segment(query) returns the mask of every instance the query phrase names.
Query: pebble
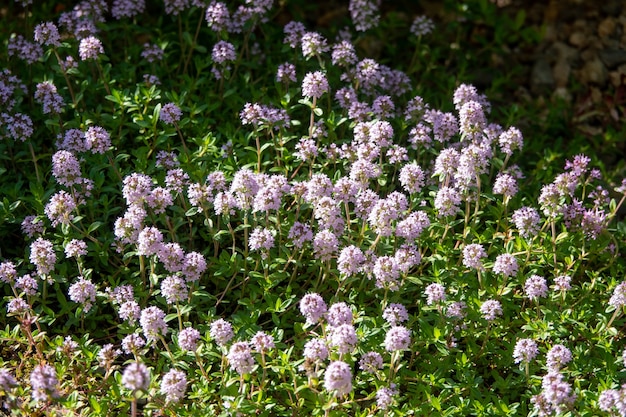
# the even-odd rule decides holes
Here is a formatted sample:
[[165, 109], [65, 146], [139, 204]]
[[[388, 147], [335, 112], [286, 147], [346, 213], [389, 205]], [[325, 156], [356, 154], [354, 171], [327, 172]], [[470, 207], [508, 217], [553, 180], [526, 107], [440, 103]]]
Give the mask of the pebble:
[[567, 61], [561, 59], [557, 61], [552, 70], [554, 80], [557, 87], [566, 87], [569, 81], [569, 77], [571, 72], [571, 67]]
[[589, 83], [594, 84], [600, 86], [604, 86], [608, 79], [608, 72], [606, 68], [600, 59], [597, 57], [593, 59], [586, 62], [580, 72], [581, 81], [585, 83]]
[[599, 52], [599, 56], [603, 63], [610, 69], [615, 68], [622, 64], [626, 63], [626, 50], [622, 49], [607, 49]]
[[598, 26], [598, 35], [602, 38], [608, 38], [612, 36], [616, 29], [617, 25], [615, 19], [611, 17], [608, 17], [602, 20]]
[[563, 42], [557, 41], [552, 45], [551, 50], [555, 53], [557, 57], [557, 61], [564, 61], [572, 65], [576, 65], [580, 59], [580, 54], [579, 50], [570, 46]]
[[555, 83], [551, 67], [548, 61], [545, 57], [540, 57], [535, 63], [532, 69], [530, 82], [531, 86], [531, 91], [535, 94], [541, 94], [554, 89]]
[[570, 35], [568, 40], [570, 44], [574, 46], [579, 48], [583, 48], [587, 44], [588, 38], [583, 32], [577, 31], [575, 32], [574, 32]]

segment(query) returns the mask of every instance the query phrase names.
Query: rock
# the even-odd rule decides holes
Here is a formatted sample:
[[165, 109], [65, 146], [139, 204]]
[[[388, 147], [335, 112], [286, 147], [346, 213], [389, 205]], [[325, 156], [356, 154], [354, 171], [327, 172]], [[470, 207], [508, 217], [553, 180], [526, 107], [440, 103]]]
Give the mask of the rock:
[[599, 56], [602, 61], [609, 69], [613, 69], [622, 64], [626, 63], [626, 50], [620, 49], [608, 49], [600, 51]]
[[566, 60], [561, 59], [553, 66], [552, 72], [556, 87], [566, 87], [569, 81], [569, 77], [571, 72], [571, 67]]
[[598, 34], [602, 39], [611, 37], [615, 31], [617, 26], [615, 19], [611, 17], [607, 17], [600, 22], [598, 26]]
[[623, 85], [624, 85], [624, 81], [626, 78], [626, 66], [621, 66], [620, 68], [624, 67], [624, 69], [622, 70], [610, 71], [609, 74], [609, 79], [612, 86], [617, 88]]
[[583, 48], [587, 43], [588, 39], [586, 35], [582, 32], [580, 31], [575, 31], [570, 35], [568, 40], [571, 45], [578, 48]]
[[567, 88], [563, 87], [558, 87], [553, 93], [551, 98], [553, 101], [560, 100], [564, 101], [568, 103], [571, 103], [573, 98], [572, 95]]
[[622, 11], [623, 6], [623, 2], [620, 0], [605, 0], [601, 6], [601, 11], [606, 14], [610, 16], [615, 16], [613, 17], [619, 16]]
[[596, 57], [595, 59], [590, 60], [585, 63], [583, 67], [580, 71], [580, 78], [583, 83], [591, 83], [595, 84], [599, 86], [603, 86], [607, 82], [608, 76], [608, 72], [606, 68], [600, 59]]
[[536, 94], [540, 94], [554, 89], [555, 82], [550, 65], [545, 57], [540, 57], [532, 67], [530, 83], [532, 92]]
[[580, 54], [578, 50], [568, 45], [563, 42], [555, 42], [550, 49], [550, 53], [555, 53], [557, 61], [564, 61], [573, 66], [576, 66], [580, 59]]

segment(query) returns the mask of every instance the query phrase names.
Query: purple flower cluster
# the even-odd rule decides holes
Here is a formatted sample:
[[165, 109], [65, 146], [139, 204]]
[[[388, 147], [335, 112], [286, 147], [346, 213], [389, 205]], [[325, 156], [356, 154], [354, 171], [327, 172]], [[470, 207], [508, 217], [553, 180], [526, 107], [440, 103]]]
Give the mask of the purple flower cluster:
[[76, 209], [77, 205], [72, 195], [62, 190], [53, 195], [43, 210], [54, 228], [60, 224], [69, 225], [74, 218], [73, 211]]
[[484, 318], [488, 321], [492, 321], [496, 319], [496, 317], [501, 316], [503, 312], [502, 307], [500, 302], [496, 300], [486, 300], [481, 306], [480, 311]]
[[288, 63], [284, 63], [279, 65], [277, 70], [276, 77], [276, 81], [286, 84], [290, 82], [296, 82], [297, 78], [296, 77], [296, 68], [294, 64]]
[[377, 406], [381, 409], [384, 410], [388, 409], [393, 403], [395, 399], [394, 397], [398, 394], [398, 390], [395, 384], [391, 383], [389, 387], [380, 387], [376, 393]]
[[450, 187], [444, 186], [439, 189], [436, 195], [434, 205], [437, 210], [438, 217], [444, 217], [456, 215], [460, 211], [459, 206], [461, 202], [461, 197], [457, 189]]
[[598, 399], [598, 407], [603, 411], [610, 413], [610, 415], [619, 415], [621, 416], [626, 415], [626, 386], [623, 385], [620, 390], [612, 389], [607, 389], [601, 392]]
[[535, 341], [531, 339], [519, 339], [516, 343], [513, 353], [513, 358], [515, 363], [528, 363], [534, 359], [538, 354], [539, 350]]
[[60, 394], [57, 387], [59, 383], [56, 371], [52, 365], [40, 364], [34, 368], [30, 375], [30, 383], [32, 390], [32, 397], [37, 401], [45, 401], [49, 399], [49, 397], [55, 398], [59, 396]]
[[302, 83], [302, 92], [303, 96], [318, 99], [325, 93], [329, 91], [329, 85], [326, 77], [324, 73], [320, 71], [316, 71], [314, 72], [306, 74]]
[[212, 50], [212, 59], [214, 63], [224, 66], [235, 61], [237, 57], [234, 45], [228, 42], [224, 41], [220, 41], [216, 44], [215, 44]]
[[380, 14], [379, 9], [381, 0], [350, 0], [349, 5], [349, 9], [353, 23], [357, 31], [364, 32], [377, 26], [380, 19]]
[[541, 297], [545, 297], [547, 295], [548, 289], [546, 281], [543, 277], [536, 275], [532, 275], [525, 281], [524, 288], [524, 292], [531, 300], [535, 300]]
[[340, 361], [334, 361], [330, 363], [325, 372], [324, 379], [324, 388], [338, 397], [342, 397], [352, 391], [352, 372], [350, 367], [347, 363]]
[[416, 163], [411, 163], [403, 166], [400, 171], [399, 179], [404, 189], [410, 194], [415, 194], [420, 192], [425, 183], [425, 174], [421, 167]]
[[229, 350], [227, 357], [230, 365], [235, 371], [241, 375], [248, 374], [251, 372], [254, 366], [254, 360], [252, 356], [249, 344], [246, 342], [237, 342], [233, 343]]
[[180, 108], [176, 104], [172, 103], [168, 103], [163, 106], [159, 114], [159, 118], [165, 123], [174, 125], [178, 123], [182, 116], [182, 112]]
[[322, 35], [316, 32], [306, 32], [301, 35], [300, 40], [301, 47], [303, 56], [308, 59], [313, 57], [318, 56], [328, 51], [329, 49], [327, 41]]
[[243, 125], [252, 124], [257, 128], [266, 127], [272, 127], [277, 130], [281, 127], [287, 128], [290, 123], [290, 118], [284, 109], [279, 109], [256, 103], [246, 103], [240, 114], [240, 118]]
[[445, 291], [445, 287], [443, 285], [436, 283], [432, 283], [427, 286], [424, 293], [427, 297], [427, 305], [431, 305], [439, 303], [443, 303], [446, 299]]
[[303, 356], [307, 359], [316, 362], [321, 362], [327, 359], [329, 355], [328, 347], [324, 339], [320, 338], [311, 339], [305, 343], [304, 348]]
[[172, 369], [163, 376], [160, 388], [160, 393], [166, 396], [166, 402], [179, 402], [184, 396], [187, 385], [187, 379], [185, 373], [179, 370]]
[[257, 227], [251, 232], [249, 240], [249, 244], [250, 250], [255, 251], [261, 251], [262, 256], [264, 259], [267, 258], [269, 250], [274, 246], [274, 236], [270, 230], [265, 228]]
[[304, 295], [300, 301], [299, 306], [300, 312], [305, 316], [307, 323], [314, 324], [321, 320], [320, 319], [324, 317], [328, 310], [326, 303], [320, 295], [315, 293], [309, 293]]
[[131, 18], [141, 14], [145, 11], [146, 3], [145, 5], [145, 0], [114, 0], [111, 6], [111, 13], [115, 19], [119, 20], [125, 18]]
[[351, 245], [342, 249], [338, 258], [337, 265], [339, 272], [345, 277], [350, 277], [360, 272], [363, 264], [367, 260], [361, 249], [353, 245]]
[[401, 304], [396, 303], [392, 303], [384, 309], [382, 316], [385, 320], [393, 326], [395, 326], [408, 320], [408, 312], [406, 308]]
[[82, 277], [79, 277], [78, 281], [73, 284], [69, 287], [68, 294], [71, 300], [77, 303], [82, 304], [85, 312], [88, 312], [91, 308], [96, 298], [96, 288], [94, 284], [89, 280]]
[[64, 106], [63, 98], [58, 94], [56, 86], [51, 81], [45, 81], [37, 84], [35, 94], [34, 96], [36, 101], [43, 105], [43, 114], [60, 114]]
[[556, 344], [548, 351], [547, 355], [547, 359], [546, 363], [549, 370], [555, 372], [561, 369], [561, 368], [572, 360], [572, 353], [568, 348], [561, 344]]
[[410, 336], [410, 330], [403, 326], [395, 325], [388, 330], [385, 337], [384, 344], [386, 350], [391, 352], [408, 349], [411, 341]]
[[364, 353], [359, 361], [359, 368], [364, 372], [370, 373], [374, 373], [378, 370], [383, 368], [383, 360], [382, 356], [377, 352], [371, 351]]
[[79, 55], [80, 59], [84, 61], [89, 60], [96, 60], [99, 54], [104, 54], [104, 49], [100, 40], [92, 35], [80, 40], [79, 49]]
[[103, 128], [99, 126], [90, 126], [87, 130], [84, 135], [85, 141], [85, 145], [86, 149], [91, 151], [92, 153], [103, 154], [111, 147], [111, 142], [109, 133]]
[[128, 365], [127, 365], [123, 372], [121, 381], [123, 386], [127, 389], [133, 391], [147, 390], [150, 384], [150, 372], [146, 365], [140, 362], [134, 362]]
[[429, 17], [421, 15], [423, 16], [417, 16], [413, 21], [410, 28], [410, 32], [414, 35], [420, 37], [426, 35], [430, 33], [434, 30], [435, 26], [433, 21]]
[[527, 238], [532, 238], [539, 232], [541, 219], [537, 210], [531, 207], [522, 207], [522, 208], [515, 210], [512, 215], [512, 219], [521, 236]]
[[165, 313], [159, 308], [155, 306], [145, 308], [141, 311], [140, 322], [143, 332], [148, 341], [155, 341], [167, 333], [167, 325], [165, 321]]
[[194, 328], [189, 327], [180, 331], [178, 335], [178, 344], [181, 349], [182, 350], [191, 352], [195, 352], [198, 346], [198, 342], [201, 337], [199, 331]]
[[493, 272], [496, 273], [501, 274], [506, 277], [510, 277], [516, 275], [519, 269], [519, 267], [516, 259], [513, 255], [509, 254], [501, 254], [496, 257], [493, 268]]
[[274, 338], [270, 335], [262, 331], [259, 331], [252, 337], [250, 342], [254, 348], [255, 351], [261, 353], [271, 349], [275, 348]]
[[232, 328], [232, 325], [223, 319], [221, 318], [211, 323], [210, 330], [210, 336], [217, 344], [221, 346], [225, 346], [234, 336], [234, 332]]
[[8, 57], [16, 56], [20, 59], [31, 65], [38, 61], [43, 55], [43, 50], [39, 44], [29, 41], [20, 34], [10, 38], [8, 44]]
[[36, 26], [34, 32], [34, 37], [35, 41], [43, 45], [58, 47], [61, 45], [60, 39], [60, 35], [57, 27], [54, 23], [50, 22], [44, 22]]
[[482, 259], [488, 255], [482, 245], [478, 244], [469, 244], [464, 247], [463, 252], [463, 258], [462, 262], [464, 266], [478, 270], [483, 270]]
[[33, 242], [30, 247], [30, 262], [36, 266], [38, 275], [47, 275], [53, 270], [57, 259], [54, 251], [52, 242], [49, 241], [40, 237]]
[[314, 235], [313, 241], [313, 246], [315, 257], [322, 262], [329, 261], [333, 255], [335, 255], [338, 249], [339, 242], [337, 237], [334, 233], [329, 230], [323, 230]]

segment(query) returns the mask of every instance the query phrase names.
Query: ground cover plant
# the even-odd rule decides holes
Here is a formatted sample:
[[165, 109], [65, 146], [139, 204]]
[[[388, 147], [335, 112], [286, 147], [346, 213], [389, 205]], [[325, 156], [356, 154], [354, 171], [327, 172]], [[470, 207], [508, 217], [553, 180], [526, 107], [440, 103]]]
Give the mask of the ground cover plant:
[[[550, 154], [510, 120], [516, 115], [465, 80], [472, 53], [448, 60], [451, 45], [436, 41], [437, 23], [424, 15], [382, 14], [377, 1], [352, 0], [342, 26], [313, 29], [296, 8], [266, 0], [240, 2], [89, 0], [59, 8], [24, 0], [8, 6], [15, 19], [3, 40], [3, 68], [0, 74], [0, 174], [0, 278], [4, 313], [0, 319], [0, 400], [7, 415], [152, 416], [241, 415], [288, 416], [626, 415], [624, 316], [626, 289], [623, 259], [625, 228], [617, 215], [626, 197], [626, 181], [574, 147], [569, 155]], [[367, 54], [374, 37], [393, 32], [406, 48], [390, 48], [375, 58]], [[458, 32], [476, 10], [464, 5], [447, 29]], [[478, 11], [496, 13], [496, 6], [483, 0]], [[528, 161], [544, 153], [552, 157], [543, 161]], [[442, 71], [445, 62], [458, 73]]]

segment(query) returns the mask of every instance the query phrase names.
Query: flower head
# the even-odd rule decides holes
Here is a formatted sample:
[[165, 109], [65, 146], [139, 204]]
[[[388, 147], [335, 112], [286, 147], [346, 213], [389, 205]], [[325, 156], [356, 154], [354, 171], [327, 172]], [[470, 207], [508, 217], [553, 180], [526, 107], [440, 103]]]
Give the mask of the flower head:
[[410, 331], [406, 327], [402, 326], [396, 325], [389, 330], [386, 335], [384, 343], [386, 350], [391, 352], [399, 350], [403, 350], [408, 349], [410, 342]]
[[349, 393], [352, 389], [352, 374], [350, 366], [346, 363], [341, 361], [335, 361], [330, 363], [325, 372], [324, 379], [324, 386], [327, 391], [332, 392], [335, 396], [340, 397]]
[[230, 366], [238, 372], [241, 375], [247, 374], [251, 372], [253, 368], [254, 364], [254, 360], [251, 354], [250, 345], [246, 342], [236, 342], [230, 347], [229, 352], [227, 356]]
[[178, 402], [183, 398], [187, 385], [187, 381], [185, 373], [179, 370], [172, 369], [163, 376], [160, 388], [161, 393], [166, 396], [166, 402]]
[[88, 36], [88, 37], [81, 39], [79, 46], [79, 55], [80, 59], [84, 61], [86, 60], [97, 59], [99, 54], [103, 54], [104, 50], [101, 41], [97, 38], [93, 36]]
[[495, 300], [486, 300], [481, 306], [480, 311], [484, 318], [488, 321], [493, 321], [498, 316], [502, 315], [503, 311], [502, 312], [502, 307], [499, 301]]
[[162, 106], [159, 117], [164, 123], [171, 124], [175, 124], [180, 120], [182, 116], [182, 112], [180, 108], [176, 104], [172, 103], [168, 103]]
[[132, 391], [147, 390], [150, 384], [150, 372], [148, 368], [143, 363], [139, 362], [133, 362], [126, 367], [123, 372], [121, 381], [123, 386], [127, 389]]
[[519, 339], [516, 343], [513, 353], [513, 358], [516, 364], [522, 362], [527, 363], [536, 357], [539, 351], [538, 350], [537, 344], [534, 340], [530, 339]]
[[210, 327], [210, 336], [217, 344], [221, 346], [225, 346], [234, 336], [234, 332], [230, 323], [220, 318], [212, 323]]
[[303, 96], [308, 97], [319, 99], [323, 94], [329, 91], [329, 85], [326, 76], [320, 71], [316, 71], [312, 73], [307, 73], [303, 81], [302, 86], [302, 90]]

